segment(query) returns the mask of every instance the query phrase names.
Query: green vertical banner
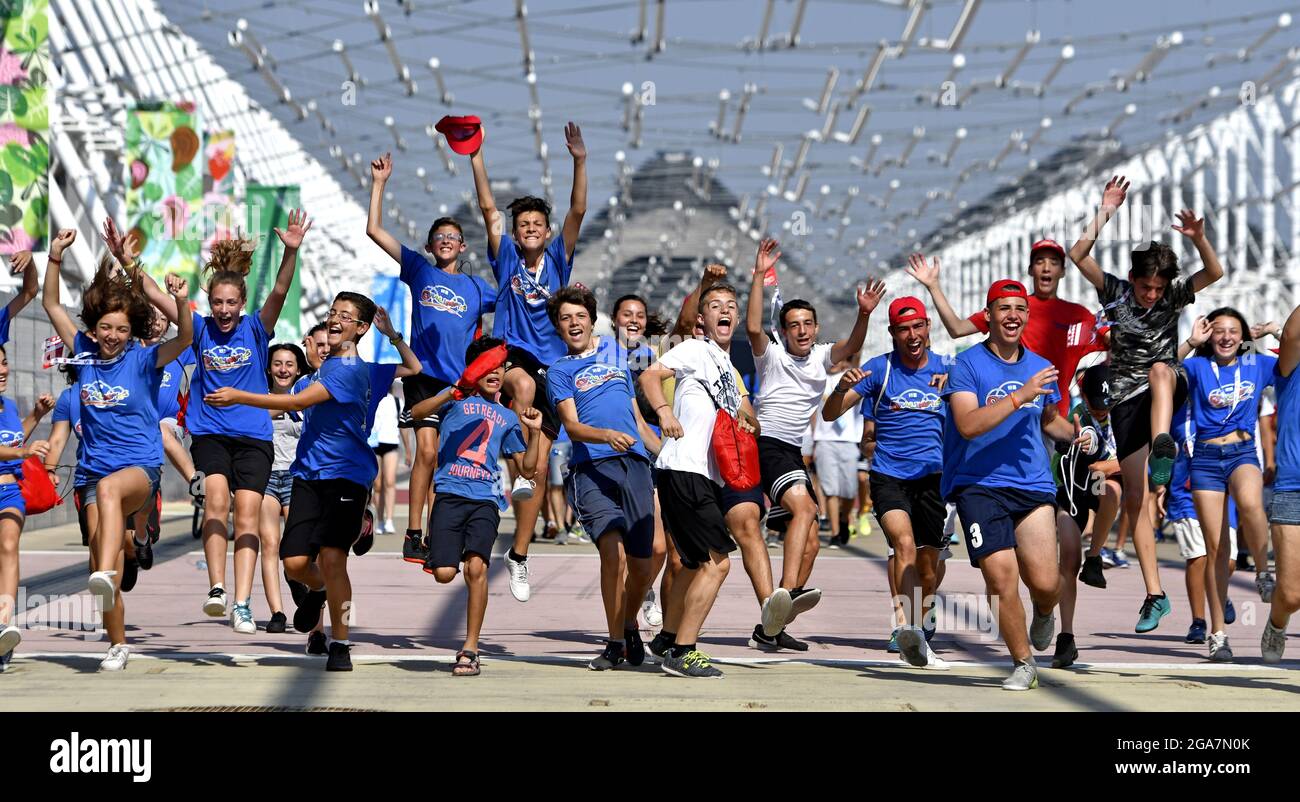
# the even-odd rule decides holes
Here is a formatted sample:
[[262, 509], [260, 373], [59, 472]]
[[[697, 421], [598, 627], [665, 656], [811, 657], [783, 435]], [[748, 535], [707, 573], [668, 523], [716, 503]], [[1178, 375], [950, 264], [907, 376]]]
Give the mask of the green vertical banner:
[[0, 0], [0, 161], [0, 253], [10, 254], [25, 250], [47, 250], [49, 237], [48, 209], [49, 131], [49, 92], [50, 52], [48, 36], [48, 0]]
[[160, 284], [167, 272], [175, 272], [189, 279], [192, 296], [197, 291], [202, 241], [203, 165], [197, 157], [201, 149], [199, 116], [192, 102], [142, 104], [128, 111], [126, 137], [126, 184], [127, 230], [134, 236], [141, 250], [140, 261]]
[[205, 136], [204, 157], [204, 198], [203, 202], [204, 236], [201, 258], [204, 263], [209, 259], [212, 242], [235, 238], [241, 217], [236, 203], [233, 165], [235, 156], [235, 133], [231, 131], [208, 131]]
[[[287, 226], [290, 211], [299, 206], [299, 185], [249, 185], [246, 189], [247, 233], [258, 240], [248, 281], [248, 302], [247, 311], [251, 312], [262, 305], [274, 286], [284, 249], [282, 243], [273, 228]], [[300, 277], [303, 267], [300, 251], [298, 265], [274, 332], [274, 340], [297, 342], [301, 337], [301, 292]]]

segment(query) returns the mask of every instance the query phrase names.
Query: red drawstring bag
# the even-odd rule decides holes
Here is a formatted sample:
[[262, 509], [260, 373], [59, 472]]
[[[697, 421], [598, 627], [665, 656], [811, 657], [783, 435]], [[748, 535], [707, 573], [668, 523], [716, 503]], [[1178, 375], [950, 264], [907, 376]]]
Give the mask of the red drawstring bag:
[[25, 502], [26, 512], [28, 516], [45, 512], [63, 503], [49, 477], [42, 459], [35, 454], [25, 460], [22, 467], [22, 477], [19, 481], [20, 489]]
[[757, 487], [760, 482], [760, 469], [757, 442], [753, 434], [741, 429], [736, 418], [725, 409], [720, 407], [705, 383], [701, 379], [701, 383], [717, 410], [711, 438], [711, 449], [724, 482], [729, 488], [739, 491], [746, 491]]

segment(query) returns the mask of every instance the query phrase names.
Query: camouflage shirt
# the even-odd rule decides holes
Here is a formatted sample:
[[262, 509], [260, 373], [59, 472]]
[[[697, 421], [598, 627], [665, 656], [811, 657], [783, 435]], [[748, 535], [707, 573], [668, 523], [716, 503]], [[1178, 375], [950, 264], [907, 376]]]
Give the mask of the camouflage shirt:
[[1182, 366], [1177, 359], [1178, 323], [1181, 310], [1196, 299], [1190, 277], [1180, 276], [1171, 281], [1163, 296], [1149, 309], [1142, 308], [1133, 297], [1133, 284], [1108, 273], [1104, 277], [1104, 287], [1098, 290], [1098, 296], [1103, 306], [1103, 313], [1110, 322], [1110, 374], [1111, 396], [1117, 404], [1138, 394], [1148, 387], [1148, 374], [1152, 364], [1163, 362], [1180, 371]]

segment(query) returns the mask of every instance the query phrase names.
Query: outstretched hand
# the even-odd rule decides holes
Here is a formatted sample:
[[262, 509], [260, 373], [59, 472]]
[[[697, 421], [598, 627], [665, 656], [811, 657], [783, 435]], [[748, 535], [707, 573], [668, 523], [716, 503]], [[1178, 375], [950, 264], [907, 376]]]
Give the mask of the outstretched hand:
[[1196, 217], [1193, 211], [1186, 209], [1177, 213], [1179, 224], [1171, 225], [1172, 229], [1187, 237], [1194, 242], [1204, 240], [1205, 236], [1204, 219]]
[[77, 234], [76, 229], [61, 229], [52, 240], [49, 249], [49, 256], [56, 259], [60, 258], [63, 252], [72, 245], [76, 238]]
[[1194, 349], [1198, 348], [1210, 339], [1212, 332], [1212, 327], [1208, 320], [1205, 316], [1200, 316], [1193, 322], [1192, 332], [1189, 336], [1187, 342]]
[[886, 287], [883, 281], [875, 280], [864, 286], [859, 286], [857, 290], [857, 301], [861, 314], [870, 315], [876, 308], [885, 295]]
[[166, 288], [169, 295], [175, 298], [184, 299], [188, 299], [189, 293], [187, 279], [175, 273], [168, 273], [165, 277]]
[[908, 274], [928, 289], [932, 288], [938, 283], [940, 274], [940, 264], [937, 257], [928, 263], [922, 253], [913, 253], [909, 258], [908, 266], [905, 268]]
[[376, 307], [373, 323], [374, 327], [383, 335], [390, 338], [396, 336], [397, 333], [386, 310], [382, 307]]
[[587, 148], [583, 139], [580, 128], [576, 123], [568, 122], [565, 127], [565, 132], [566, 144], [571, 155], [577, 161], [586, 159], [587, 155]]
[[387, 181], [390, 177], [392, 172], [392, 162], [390, 153], [386, 152], [381, 156], [371, 161], [372, 176], [373, 182], [377, 184]]
[[1122, 205], [1125, 201], [1127, 192], [1130, 186], [1129, 181], [1123, 176], [1114, 176], [1106, 185], [1103, 191], [1102, 202], [1102, 207], [1114, 209]]
[[31, 251], [20, 251], [13, 254], [11, 258], [11, 271], [13, 275], [19, 275], [25, 272], [33, 263]]
[[754, 273], [758, 275], [764, 275], [770, 270], [774, 270], [780, 258], [781, 254], [778, 241], [772, 238], [764, 238], [759, 245], [756, 256]]
[[286, 248], [294, 250], [298, 249], [301, 245], [305, 235], [310, 229], [312, 225], [312, 221], [308, 219], [304, 209], [295, 209], [290, 212], [288, 224], [284, 230], [277, 227], [273, 229]]
[[854, 368], [847, 371], [842, 375], [837, 384], [836, 391], [844, 394], [853, 388], [864, 379], [871, 375], [871, 371], [864, 371], [858, 368]]

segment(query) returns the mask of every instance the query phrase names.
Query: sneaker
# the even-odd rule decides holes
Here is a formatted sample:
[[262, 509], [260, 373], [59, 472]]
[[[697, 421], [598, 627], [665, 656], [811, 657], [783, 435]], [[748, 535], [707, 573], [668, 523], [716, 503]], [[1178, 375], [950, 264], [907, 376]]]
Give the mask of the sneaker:
[[135, 586], [138, 580], [139, 564], [137, 559], [133, 557], [124, 557], [122, 578], [120, 590], [124, 593], [130, 592]]
[[525, 602], [529, 600], [531, 591], [529, 583], [529, 568], [526, 560], [517, 562], [510, 555], [509, 549], [504, 556], [509, 575], [509, 588], [515, 599], [520, 602]]
[[792, 602], [792, 608], [787, 623], [794, 621], [799, 615], [812, 609], [818, 604], [822, 596], [821, 590], [816, 588], [809, 588], [791, 592]]
[[778, 588], [763, 602], [761, 614], [761, 626], [766, 637], [772, 640], [783, 629], [792, 616], [791, 613], [793, 605], [791, 593], [783, 588]]
[[1053, 668], [1064, 668], [1070, 666], [1078, 659], [1079, 653], [1072, 634], [1062, 632], [1057, 637], [1056, 649], [1051, 664]]
[[1265, 571], [1256, 575], [1255, 584], [1258, 592], [1263, 603], [1271, 603], [1276, 585], [1276, 581], [1274, 576], [1271, 572]]
[[864, 513], [857, 518], [857, 530], [856, 534], [859, 536], [869, 536], [872, 532], [871, 515], [868, 513]]
[[928, 670], [932, 670], [945, 671], [950, 670], [950, 666], [931, 649], [927, 644], [924, 650], [927, 658], [927, 662], [924, 668]]
[[602, 653], [589, 663], [589, 670], [598, 671], [610, 670], [624, 662], [625, 644], [612, 641], [608, 641]]
[[1011, 676], [1004, 680], [1001, 686], [1003, 690], [1016, 691], [1027, 691], [1038, 687], [1037, 665], [1031, 659], [1029, 662], [1021, 663], [1017, 662]]
[[818, 518], [818, 524], [819, 532], [829, 532], [831, 529], [831, 523], [829, 518], [823, 516]]
[[1276, 664], [1281, 661], [1286, 643], [1286, 633], [1284, 629], [1278, 629], [1273, 626], [1270, 619], [1266, 619], [1266, 625], [1261, 640], [1261, 651], [1263, 662], [1267, 664]]
[[115, 671], [121, 671], [125, 669], [129, 656], [129, 647], [125, 644], [116, 644], [111, 646], [106, 656], [101, 662], [98, 670], [102, 672]]
[[1046, 614], [1041, 614], [1031, 601], [1032, 619], [1029, 631], [1031, 644], [1036, 651], [1044, 651], [1050, 644], [1054, 633], [1055, 619], [1054, 613], [1050, 611]]
[[536, 488], [536, 483], [521, 476], [514, 481], [511, 493], [512, 500], [517, 501], [521, 501], [529, 499], [533, 496]]
[[1171, 612], [1171, 606], [1166, 595], [1159, 596], [1147, 595], [1140, 609], [1139, 618], [1134, 631], [1140, 633], [1149, 632], [1157, 628], [1160, 619]]
[[776, 635], [769, 637], [765, 633], [760, 625], [755, 627], [747, 644], [752, 648], [758, 649], [762, 651], [773, 652], [783, 650], [806, 652], [809, 648], [807, 643], [795, 639], [783, 630]]
[[293, 621], [294, 627], [298, 632], [305, 633], [312, 631], [320, 621], [322, 611], [327, 599], [326, 590], [323, 588], [319, 590], [308, 590], [303, 596], [303, 600], [297, 607]]
[[837, 550], [841, 548], [839, 541], [838, 536], [832, 536], [829, 541], [827, 548], [833, 550]]
[[809, 649], [808, 644], [791, 636], [783, 629], [776, 637], [777, 645], [782, 649], [803, 652]]
[[203, 605], [203, 613], [211, 617], [225, 617], [227, 614], [227, 605], [226, 594], [224, 590], [221, 586], [215, 586], [211, 588]]
[[944, 561], [952, 558], [953, 554], [950, 545], [944, 545], [939, 554], [939, 560]]
[[306, 647], [306, 654], [316, 656], [324, 656], [328, 654], [328, 650], [327, 639], [323, 632], [315, 631], [309, 634]]
[[1125, 552], [1121, 549], [1112, 552], [1112, 558], [1114, 563], [1114, 567], [1128, 569], [1130, 565]]
[[243, 603], [236, 602], [231, 609], [230, 616], [230, 622], [235, 632], [242, 634], [254, 634], [258, 631], [253, 618], [249, 602], [247, 601]]
[[1083, 565], [1079, 575], [1079, 580], [1089, 586], [1104, 589], [1108, 586], [1104, 574], [1103, 562], [1101, 556], [1086, 556]]
[[360, 531], [357, 538], [352, 545], [352, 550], [355, 556], [359, 557], [365, 555], [374, 545], [374, 524], [375, 514], [372, 507], [367, 506], [364, 512]]
[[9, 670], [14, 652], [10, 651], [0, 655], [0, 674], [6, 673]]
[[1206, 642], [1207, 632], [1207, 627], [1205, 619], [1195, 618], [1190, 626], [1184, 642], [1191, 644], [1202, 644]]
[[397, 530], [392, 519], [388, 518], [383, 523], [383, 529], [385, 534], [396, 534]]
[[925, 653], [926, 649], [923, 633], [919, 627], [907, 626], [897, 630], [897, 644], [901, 658], [909, 664], [915, 667], [924, 667], [928, 661]]
[[1100, 552], [1100, 559], [1104, 568], [1114, 568], [1116, 564], [1113, 551], [1109, 548], [1103, 547]]
[[937, 631], [937, 627], [927, 628], [923, 626], [922, 631], [926, 642], [928, 643], [932, 641]]
[[896, 654], [900, 652], [900, 648], [897, 639], [901, 628], [895, 628], [891, 633], [887, 646], [887, 652], [890, 653]]
[[649, 627], [656, 628], [662, 626], [662, 611], [657, 603], [654, 590], [652, 588], [647, 594], [641, 608], [643, 618]]
[[646, 648], [641, 638], [639, 630], [634, 629], [625, 629], [624, 633], [625, 647], [624, 657], [630, 666], [639, 667], [644, 663], [646, 655]]
[[408, 529], [403, 544], [403, 561], [423, 565], [428, 556], [428, 549], [423, 537], [421, 530], [412, 530]]
[[1230, 625], [1234, 623], [1236, 619], [1236, 611], [1230, 599], [1225, 599], [1224, 616], [1225, 625]]
[[1254, 567], [1247, 552], [1239, 552], [1236, 558], [1236, 569], [1240, 571], [1254, 571]]
[[1227, 638], [1226, 634], [1221, 631], [1210, 635], [1208, 641], [1209, 659], [1213, 662], [1231, 662], [1233, 659], [1233, 654]]
[[278, 634], [285, 633], [287, 629], [287, 616], [282, 612], [275, 612], [272, 615], [265, 628], [266, 633], [271, 634]]
[[1151, 447], [1149, 462], [1149, 471], [1151, 480], [1155, 485], [1166, 486], [1170, 483], [1172, 467], [1177, 455], [1177, 446], [1172, 437], [1167, 433], [1161, 433], [1155, 437]]
[[558, 530], [554, 539], [554, 544], [562, 546], [567, 545], [570, 541], [570, 532], [567, 527]]
[[0, 655], [7, 655], [11, 653], [22, 640], [21, 630], [11, 624], [3, 627], [0, 631]]
[[584, 527], [579, 523], [575, 523], [569, 531], [568, 542], [579, 544], [591, 544], [592, 541], [585, 531]]
[[111, 611], [115, 605], [115, 588], [112, 577], [116, 576], [116, 571], [96, 571], [88, 578], [88, 589], [92, 596], [98, 599], [103, 612]]
[[680, 657], [675, 657], [668, 653], [662, 664], [663, 671], [671, 675], [686, 678], [722, 678], [724, 673], [712, 665], [708, 656], [696, 649]]
[[650, 654], [655, 658], [661, 661], [665, 658], [672, 644], [672, 638], [665, 636], [661, 630], [650, 642], [647, 647]]
[[765, 535], [765, 544], [768, 549], [778, 549], [780, 545], [779, 537], [775, 534], [770, 532]]
[[283, 575], [286, 583], [290, 591], [292, 600], [296, 606], [300, 605], [308, 590], [306, 586], [299, 582], [290, 578], [286, 571]]
[[328, 657], [326, 667], [326, 671], [352, 671], [353, 669], [350, 657], [350, 644], [346, 644], [337, 641], [329, 644], [328, 649]]
[[144, 543], [134, 542], [137, 563], [140, 570], [149, 570], [153, 567], [154, 559], [152, 544], [148, 539]]

